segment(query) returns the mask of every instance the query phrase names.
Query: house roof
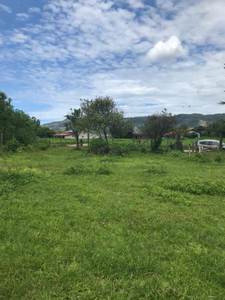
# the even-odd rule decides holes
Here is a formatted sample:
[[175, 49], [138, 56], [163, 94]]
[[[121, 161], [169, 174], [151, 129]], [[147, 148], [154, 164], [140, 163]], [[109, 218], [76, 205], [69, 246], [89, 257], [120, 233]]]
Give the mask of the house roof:
[[[175, 131], [166, 133], [165, 135], [172, 135], [176, 133], [176, 129]], [[194, 128], [188, 128], [187, 131], [191, 131], [198, 132], [194, 130]]]
[[65, 132], [67, 133], [54, 134], [54, 136], [66, 136], [73, 135], [73, 133], [71, 132]]

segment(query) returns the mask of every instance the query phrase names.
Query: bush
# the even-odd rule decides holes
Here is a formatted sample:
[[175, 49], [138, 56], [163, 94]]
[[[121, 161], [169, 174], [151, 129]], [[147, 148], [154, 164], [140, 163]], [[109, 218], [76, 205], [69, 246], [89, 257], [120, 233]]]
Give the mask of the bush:
[[222, 161], [222, 157], [220, 155], [216, 155], [218, 156], [215, 156], [214, 161], [220, 163]]
[[100, 175], [109, 175], [113, 172], [106, 166], [102, 166], [100, 167], [99, 167], [96, 173]]
[[210, 181], [206, 181], [199, 179], [191, 179], [187, 178], [186, 180], [174, 179], [170, 181], [163, 184], [164, 188], [171, 190], [176, 191], [184, 192], [192, 194], [200, 195], [204, 194], [209, 195], [218, 195], [225, 196], [225, 187], [223, 181], [218, 181], [214, 182]]
[[39, 140], [36, 147], [37, 150], [42, 150], [43, 151], [48, 149], [49, 147], [50, 149], [50, 145], [48, 141], [46, 140], [40, 140], [42, 141]]
[[89, 151], [92, 152], [98, 152], [99, 149], [103, 148], [108, 145], [106, 141], [100, 138], [98, 139], [92, 139], [90, 142]]
[[147, 153], [147, 151], [146, 147], [141, 147], [140, 152], [143, 153]]
[[88, 173], [87, 171], [81, 163], [80, 165], [78, 165], [72, 166], [67, 168], [64, 172], [65, 175], [79, 175], [83, 174]]
[[6, 148], [6, 150], [14, 153], [17, 152], [18, 149], [21, 145], [18, 141], [14, 139], [15, 140], [11, 140], [7, 141], [4, 147], [5, 150]]
[[186, 132], [184, 135], [184, 137], [191, 139], [198, 138], [198, 134], [194, 132]]

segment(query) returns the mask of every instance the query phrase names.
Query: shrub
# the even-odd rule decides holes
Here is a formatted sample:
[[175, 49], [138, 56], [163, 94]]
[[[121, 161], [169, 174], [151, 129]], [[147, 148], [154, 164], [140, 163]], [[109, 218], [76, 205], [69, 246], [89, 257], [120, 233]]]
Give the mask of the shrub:
[[218, 156], [215, 156], [214, 161], [220, 163], [222, 161], [222, 157], [220, 155], [216, 155]]
[[147, 151], [146, 147], [141, 147], [140, 151], [141, 153], [145, 153], [146, 155]]
[[86, 170], [82, 164], [80, 164], [78, 165], [72, 166], [67, 168], [64, 172], [65, 175], [78, 175], [86, 173], [88, 173], [87, 168]]
[[100, 175], [109, 175], [113, 172], [106, 166], [100, 166], [97, 170], [97, 172], [96, 173]]
[[43, 151], [48, 149], [49, 147], [50, 149], [50, 145], [48, 141], [46, 140], [39, 140], [36, 147], [37, 150], [42, 150]]
[[220, 195], [225, 196], [225, 187], [223, 181], [218, 181], [214, 182], [210, 181], [206, 181], [199, 179], [191, 179], [187, 178], [186, 180], [175, 179], [165, 183], [165, 181], [163, 184], [164, 188], [170, 189], [171, 190], [184, 192], [199, 195], [203, 194], [210, 195]]
[[18, 149], [21, 145], [18, 141], [14, 139], [15, 140], [11, 140], [7, 141], [4, 147], [5, 150], [6, 148], [6, 150], [14, 153], [17, 152]]
[[104, 140], [100, 138], [98, 139], [92, 139], [90, 142], [89, 151], [92, 152], [98, 152], [98, 150], [105, 147], [106, 145], [107, 147], [107, 142]]

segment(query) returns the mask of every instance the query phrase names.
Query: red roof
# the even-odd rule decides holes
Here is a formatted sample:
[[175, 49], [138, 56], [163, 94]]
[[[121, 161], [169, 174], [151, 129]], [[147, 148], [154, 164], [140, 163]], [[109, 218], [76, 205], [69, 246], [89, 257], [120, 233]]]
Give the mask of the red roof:
[[67, 133], [54, 134], [54, 136], [66, 136], [73, 135], [73, 133], [71, 132], [65, 132]]

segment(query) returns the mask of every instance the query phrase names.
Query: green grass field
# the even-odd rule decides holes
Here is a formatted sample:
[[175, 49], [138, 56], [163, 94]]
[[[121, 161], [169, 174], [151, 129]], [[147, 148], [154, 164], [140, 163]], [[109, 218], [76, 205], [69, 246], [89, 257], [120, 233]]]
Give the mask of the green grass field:
[[173, 151], [163, 154], [159, 154], [134, 152], [125, 156], [97, 156], [87, 153], [85, 148], [79, 151], [72, 148], [55, 146], [45, 151], [34, 151], [0, 156], [0, 299], [27, 300], [35, 299], [40, 300], [54, 299], [67, 300], [79, 299], [114, 300], [168, 299], [221, 300], [225, 299], [225, 208], [225, 152], [216, 152], [193, 155], [189, 159], [188, 154]]

